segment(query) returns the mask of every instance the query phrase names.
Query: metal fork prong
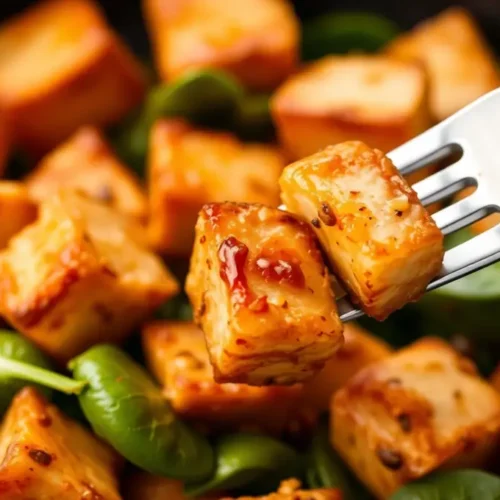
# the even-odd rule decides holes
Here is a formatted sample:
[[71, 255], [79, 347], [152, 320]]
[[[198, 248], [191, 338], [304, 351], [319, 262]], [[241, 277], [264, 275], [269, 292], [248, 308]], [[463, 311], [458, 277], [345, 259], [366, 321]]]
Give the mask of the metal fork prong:
[[497, 226], [447, 251], [444, 258], [442, 269], [438, 276], [428, 285], [427, 291], [440, 287], [483, 268], [500, 260], [500, 226]]
[[476, 191], [474, 194], [447, 207], [432, 215], [433, 218], [437, 225], [445, 235], [449, 234], [473, 223], [491, 213], [492, 210], [485, 204], [485, 200], [480, 192]]
[[474, 185], [475, 180], [471, 171], [471, 165], [463, 158], [448, 167], [430, 176], [415, 184], [413, 187], [422, 203], [425, 205], [431, 204], [455, 193], [466, 186]]
[[345, 297], [337, 301], [337, 305], [338, 311], [339, 316], [342, 321], [345, 322], [357, 319], [363, 316], [365, 314], [359, 309], [355, 308], [347, 297]]
[[408, 174], [424, 166], [434, 162], [446, 156], [451, 152], [451, 148], [447, 148], [442, 137], [442, 124], [438, 124], [425, 132], [393, 150], [387, 155], [393, 162], [396, 167], [404, 174]]

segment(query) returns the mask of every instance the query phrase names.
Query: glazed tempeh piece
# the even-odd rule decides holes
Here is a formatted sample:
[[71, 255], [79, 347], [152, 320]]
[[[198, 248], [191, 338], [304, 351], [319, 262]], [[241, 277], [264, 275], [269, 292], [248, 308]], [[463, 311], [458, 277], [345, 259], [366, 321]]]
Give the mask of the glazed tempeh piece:
[[106, 206], [77, 193], [62, 192], [40, 205], [40, 215], [38, 220], [24, 229], [10, 240], [8, 247], [0, 253], [0, 312], [13, 326], [36, 343], [48, 354], [63, 362], [98, 342], [120, 342], [158, 306], [178, 291], [178, 284], [157, 256], [151, 253], [145, 246], [146, 237], [142, 228], [128, 217], [115, 212]]
[[259, 205], [224, 203], [205, 205], [200, 212], [196, 228], [196, 237], [186, 289], [194, 308], [196, 321], [205, 333], [216, 382], [248, 383], [252, 385], [287, 384], [307, 379], [322, 368], [325, 362], [342, 344], [342, 325], [338, 317], [328, 275], [312, 231], [306, 223], [287, 213]]
[[313, 226], [325, 250], [336, 273], [348, 290], [353, 300], [369, 315], [379, 320], [385, 319], [388, 315], [408, 302], [417, 300], [424, 292], [428, 283], [440, 270], [444, 254], [442, 234], [420, 202], [416, 194], [408, 185], [388, 158], [381, 152], [356, 140], [332, 146], [286, 167], [280, 179], [283, 202], [290, 211], [306, 218]]
[[438, 468], [483, 468], [496, 453], [500, 428], [500, 396], [491, 385], [481, 378], [472, 362], [458, 354], [453, 348], [440, 339], [425, 338], [389, 357], [360, 371], [334, 396], [331, 415], [334, 446], [357, 476], [381, 499], [387, 498], [403, 484], [423, 476]]
[[143, 0], [144, 12], [155, 54], [158, 71], [163, 80], [169, 81], [193, 69], [214, 68], [223, 70], [233, 75], [250, 88], [262, 90], [271, 90], [295, 70], [298, 60], [299, 26], [292, 7], [287, 0], [234, 0], [228, 1], [184, 0]]
[[4, 500], [24, 500], [33, 499], [56, 500], [74, 500], [91, 499], [122, 500], [119, 492], [118, 475], [122, 460], [109, 446], [99, 440], [87, 429], [62, 414], [55, 406], [50, 404], [32, 388], [24, 388], [13, 400], [0, 429], [0, 497]]
[[[214, 379], [203, 332], [191, 322], [164, 322], [148, 323], [142, 331], [143, 348], [148, 366], [164, 388], [165, 395], [170, 401], [176, 413], [186, 419], [206, 424], [209, 430], [258, 430], [277, 435], [282, 434], [294, 414], [298, 412], [296, 407], [303, 388], [299, 384], [288, 387], [278, 386], [256, 387], [243, 384], [218, 384]], [[268, 411], [272, 405], [273, 411]]]

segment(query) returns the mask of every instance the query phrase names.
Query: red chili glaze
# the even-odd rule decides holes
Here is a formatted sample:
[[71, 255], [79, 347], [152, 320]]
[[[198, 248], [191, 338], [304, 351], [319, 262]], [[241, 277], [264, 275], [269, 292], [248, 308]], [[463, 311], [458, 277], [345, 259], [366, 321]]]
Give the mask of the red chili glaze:
[[219, 218], [221, 214], [221, 207], [219, 204], [213, 203], [212, 204], [208, 204], [204, 205], [203, 210], [203, 211], [208, 219], [212, 224], [217, 224], [219, 220]]
[[249, 248], [236, 238], [231, 236], [223, 241], [219, 248], [218, 256], [221, 264], [220, 271], [220, 276], [227, 284], [233, 295], [233, 300], [237, 303], [246, 303], [249, 299], [248, 286], [244, 268], [249, 252]]
[[279, 250], [275, 251], [264, 251], [258, 256], [255, 262], [255, 267], [267, 283], [272, 281], [281, 285], [283, 284], [299, 288], [305, 288], [305, 277], [300, 266], [300, 261], [291, 253], [284, 250]]

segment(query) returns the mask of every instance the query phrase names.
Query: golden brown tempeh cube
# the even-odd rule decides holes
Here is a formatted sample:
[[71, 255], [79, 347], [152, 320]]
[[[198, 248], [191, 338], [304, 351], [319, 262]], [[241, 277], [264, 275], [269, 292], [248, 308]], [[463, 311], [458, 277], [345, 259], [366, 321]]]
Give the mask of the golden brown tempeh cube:
[[360, 305], [367, 314], [381, 321], [408, 302], [417, 300], [424, 292], [428, 283], [440, 270], [443, 257], [443, 235], [421, 204], [416, 194], [407, 184], [389, 159], [381, 152], [355, 140], [333, 146], [286, 167], [280, 179], [283, 202], [291, 212], [299, 214], [312, 223], [336, 273], [349, 291], [353, 300]]
[[80, 190], [89, 196], [103, 202], [116, 209], [139, 219], [145, 219], [147, 214], [147, 201], [139, 180], [118, 158], [111, 149], [103, 135], [94, 127], [87, 126], [81, 128], [69, 139], [43, 158], [36, 168], [26, 179], [26, 185], [33, 198], [41, 201], [54, 195], [62, 188], [67, 188]]
[[113, 450], [94, 436], [91, 432], [62, 414], [55, 406], [50, 404], [32, 388], [25, 388], [14, 398], [0, 428], [0, 496], [3, 500], [29, 500], [33, 499], [56, 500], [76, 500], [91, 499], [120, 500], [118, 474], [122, 460]]
[[387, 343], [354, 323], [350, 322], [344, 325], [344, 343], [333, 356], [326, 363], [324, 368], [315, 376], [303, 386], [303, 402], [305, 406], [314, 408], [322, 412], [329, 411], [332, 395], [341, 388], [361, 369], [373, 363], [387, 358], [394, 351]]
[[107, 125], [119, 120], [142, 99], [145, 89], [145, 78], [142, 68], [107, 23], [97, 3], [92, 0], [44, 0], [0, 25], [0, 96], [13, 127], [13, 132], [18, 143], [35, 155], [48, 151], [71, 134], [80, 126], [88, 124]]
[[37, 205], [31, 198], [25, 186], [21, 182], [0, 181], [0, 249], [6, 247], [11, 237], [12, 237], [27, 225], [34, 221], [37, 215]]
[[199, 210], [204, 203], [230, 201], [260, 203], [272, 206], [279, 205], [279, 192], [278, 179], [285, 165], [285, 159], [275, 147], [262, 144], [243, 144], [233, 134], [193, 128], [182, 120], [159, 120], [153, 128], [151, 135], [148, 166], [150, 211], [149, 226], [149, 236], [152, 247], [164, 253], [185, 256], [190, 255], [194, 239], [194, 228]]
[[196, 227], [196, 237], [186, 289], [194, 309], [195, 319], [205, 333], [216, 382], [247, 383], [251, 385], [287, 384], [308, 379], [322, 368], [324, 364], [343, 343], [342, 325], [338, 316], [328, 274], [312, 231], [306, 223], [285, 212], [260, 205], [229, 203], [204, 205], [200, 213]]
[[341, 500], [344, 498], [341, 489], [330, 488], [307, 490], [300, 489], [302, 484], [296, 479], [289, 479], [282, 482], [277, 492], [268, 495], [256, 497], [240, 497], [237, 499], [226, 497], [220, 500]]
[[[170, 401], [177, 414], [188, 420], [205, 423], [209, 429], [222, 430], [261, 430], [274, 434], [281, 434], [296, 412], [299, 397], [302, 393], [302, 387], [298, 385], [286, 387], [281, 386], [255, 387], [243, 384], [218, 384], [214, 379], [203, 332], [191, 322], [154, 322], [146, 325], [142, 332], [143, 348], [148, 366], [165, 389], [165, 395]], [[268, 411], [272, 406], [273, 412]]]
[[446, 10], [434, 18], [424, 21], [411, 31], [399, 37], [386, 48], [388, 54], [404, 60], [418, 61], [424, 65], [430, 75], [430, 107], [435, 120], [441, 121], [484, 94], [500, 86], [500, 75], [495, 57], [488, 45], [475, 21], [467, 11], [459, 7], [454, 7]]
[[162, 79], [169, 81], [193, 69], [212, 68], [226, 71], [238, 78], [244, 85], [256, 90], [271, 90], [295, 70], [298, 60], [299, 26], [291, 5], [285, 0], [233, 0], [224, 2], [200, 0], [143, 0], [144, 12], [156, 58], [156, 66]]
[[158, 257], [145, 248], [145, 237], [140, 227], [130, 219], [97, 202], [77, 193], [62, 192], [41, 204], [39, 219], [10, 240], [9, 246], [0, 254], [0, 313], [14, 326], [57, 360], [65, 361], [98, 342], [117, 342], [123, 339], [159, 305], [178, 291], [178, 285]]
[[484, 467], [496, 452], [500, 427], [500, 395], [478, 375], [474, 363], [460, 355], [441, 339], [425, 338], [389, 357], [360, 371], [334, 396], [331, 415], [334, 446], [357, 476], [382, 500], [405, 483], [418, 478], [440, 467], [449, 468]]
[[350, 140], [360, 140], [386, 153], [427, 129], [431, 125], [428, 107], [428, 85], [425, 73], [416, 65], [382, 56], [371, 56], [351, 55], [347, 56], [329, 56], [307, 67], [301, 72], [293, 76], [278, 89], [271, 102], [271, 110], [281, 140], [292, 159], [299, 159], [329, 145]]

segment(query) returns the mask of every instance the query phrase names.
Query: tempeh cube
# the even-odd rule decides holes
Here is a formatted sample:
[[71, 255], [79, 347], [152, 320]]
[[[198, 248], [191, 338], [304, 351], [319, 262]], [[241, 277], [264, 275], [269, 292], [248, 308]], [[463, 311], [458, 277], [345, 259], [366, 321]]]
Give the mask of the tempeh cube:
[[500, 429], [500, 395], [484, 380], [479, 376], [473, 363], [459, 354], [448, 344], [438, 338], [425, 338], [389, 357], [360, 371], [333, 398], [331, 417], [332, 440], [336, 449], [354, 472], [378, 498], [384, 499], [404, 484], [423, 476], [438, 468], [484, 468], [496, 453]]
[[144, 12], [155, 54], [158, 71], [163, 80], [169, 81], [193, 69], [213, 68], [224, 70], [238, 78], [245, 86], [260, 90], [271, 90], [295, 70], [298, 61], [299, 39], [299, 25], [292, 7], [287, 0], [242, 0], [220, 1], [194, 0], [143, 0]]
[[428, 283], [440, 270], [444, 253], [443, 246], [443, 235], [420, 202], [416, 194], [408, 185], [391, 162], [381, 151], [370, 148], [362, 142], [352, 141], [332, 146], [286, 167], [280, 179], [283, 202], [290, 211], [306, 218], [314, 227], [335, 271], [348, 290], [353, 300], [360, 305], [368, 315], [381, 320], [410, 301], [416, 301], [424, 292]]
[[128, 217], [115, 212], [106, 206], [77, 193], [62, 192], [41, 204], [39, 219], [12, 238], [7, 248], [0, 253], [0, 314], [18, 330], [31, 339], [50, 355], [63, 363], [97, 342], [120, 342], [158, 306], [178, 291], [178, 285], [160, 259], [144, 247], [146, 239], [142, 228]]
[[195, 319], [205, 333], [216, 382], [247, 383], [251, 385], [288, 384], [307, 379], [320, 370], [342, 343], [342, 325], [338, 316], [328, 274], [312, 231], [306, 223], [285, 212], [263, 206], [238, 203], [214, 203], [203, 206], [196, 227], [196, 237], [186, 289], [195, 311]]
[[87, 429], [62, 414], [55, 406], [50, 404], [32, 388], [27, 387], [18, 393], [12, 402], [0, 428], [0, 499], [5, 500], [28, 500], [33, 499], [56, 500], [76, 500], [91, 499], [120, 500], [118, 475], [122, 460], [109, 446], [99, 440]]
[[[206, 424], [210, 430], [256, 430], [278, 435], [282, 433], [292, 418], [303, 388], [298, 384], [290, 387], [277, 386], [255, 387], [243, 384], [218, 384], [214, 379], [203, 332], [191, 322], [154, 322], [146, 325], [142, 334], [143, 346], [148, 366], [164, 388], [165, 395], [170, 401], [177, 414], [186, 419]], [[268, 410], [273, 406], [273, 412]]]

